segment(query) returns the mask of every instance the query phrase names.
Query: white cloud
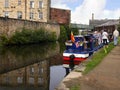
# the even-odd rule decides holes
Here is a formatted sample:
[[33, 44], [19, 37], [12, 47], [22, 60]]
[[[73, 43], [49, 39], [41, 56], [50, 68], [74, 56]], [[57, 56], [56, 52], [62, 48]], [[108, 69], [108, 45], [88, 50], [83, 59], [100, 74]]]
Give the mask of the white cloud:
[[103, 18], [114, 19], [118, 19], [120, 16], [120, 8], [119, 8], [115, 10], [105, 10], [102, 12], [103, 16], [104, 17], [100, 17]]
[[92, 13], [94, 13], [95, 18], [98, 17], [99, 17], [99, 14], [100, 16], [105, 7], [106, 1], [107, 0], [98, 0], [100, 1], [96, 0], [84, 0], [84, 1], [80, 6], [76, 7], [75, 11], [72, 12], [72, 17], [71, 15], [72, 18], [71, 19], [74, 24], [75, 22], [78, 23], [88, 24], [89, 23], [89, 19], [93, 18], [92, 17]]
[[65, 0], [51, 0], [51, 7], [63, 9], [70, 9], [64, 1]]
[[[97, 19], [106, 19], [104, 18], [113, 19], [118, 19], [120, 16], [120, 8], [115, 10], [106, 10], [105, 8], [107, 0], [83, 0], [82, 4], [80, 4], [80, 5], [76, 7], [74, 11], [71, 11], [71, 21], [72, 23], [76, 23], [89, 24], [89, 19], [93, 18], [92, 17], [92, 13], [94, 13], [94, 18]], [[71, 3], [77, 3], [78, 0], [52, 0], [52, 7], [66, 9], [68, 9], [73, 10], [71, 9], [70, 8], [69, 6], [68, 8], [68, 2]], [[70, 6], [72, 7], [72, 5]]]

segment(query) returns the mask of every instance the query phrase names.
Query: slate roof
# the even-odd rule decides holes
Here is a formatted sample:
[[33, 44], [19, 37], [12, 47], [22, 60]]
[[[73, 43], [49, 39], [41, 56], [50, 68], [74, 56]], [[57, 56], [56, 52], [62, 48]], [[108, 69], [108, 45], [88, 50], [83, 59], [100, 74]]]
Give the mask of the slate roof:
[[94, 27], [95, 26], [96, 27], [107, 26], [119, 24], [119, 20], [115, 19], [104, 19], [100, 20], [90, 20], [89, 25]]
[[111, 20], [109, 21], [108, 21], [105, 23], [95, 26], [96, 27], [107, 26], [118, 25], [119, 24], [119, 20]]

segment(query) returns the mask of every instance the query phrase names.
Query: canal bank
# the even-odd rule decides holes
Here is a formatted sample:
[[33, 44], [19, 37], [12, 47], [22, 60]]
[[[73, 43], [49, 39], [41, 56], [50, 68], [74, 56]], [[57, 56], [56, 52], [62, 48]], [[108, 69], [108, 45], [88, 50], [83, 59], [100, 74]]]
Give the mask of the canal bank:
[[[83, 73], [79, 72], [85, 69], [80, 67], [85, 65], [83, 65], [81, 64], [72, 71], [69, 75], [64, 78], [64, 79], [56, 89], [57, 90], [71, 90], [68, 88], [74, 87], [79, 88], [81, 89], [80, 90], [115, 90], [120, 90], [120, 84], [119, 86], [120, 80], [120, 69], [119, 71], [120, 65], [120, 44], [114, 48], [102, 61], [101, 63], [90, 72], [87, 74], [82, 76], [82, 74]], [[74, 90], [79, 90], [78, 88]]]

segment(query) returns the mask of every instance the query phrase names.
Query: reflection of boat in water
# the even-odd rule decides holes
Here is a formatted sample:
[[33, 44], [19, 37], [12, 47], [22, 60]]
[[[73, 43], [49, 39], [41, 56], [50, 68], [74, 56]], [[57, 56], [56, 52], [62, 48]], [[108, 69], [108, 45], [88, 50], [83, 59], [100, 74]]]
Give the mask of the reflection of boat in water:
[[78, 63], [85, 60], [96, 51], [104, 45], [102, 44], [100, 44], [99, 46], [98, 41], [92, 34], [89, 34], [84, 36], [80, 35], [74, 36], [74, 40], [75, 38], [74, 42], [71, 40], [65, 42], [66, 48], [67, 49], [63, 52], [63, 56], [64, 64], [69, 64], [72, 59], [74, 62], [74, 64], [80, 64]]

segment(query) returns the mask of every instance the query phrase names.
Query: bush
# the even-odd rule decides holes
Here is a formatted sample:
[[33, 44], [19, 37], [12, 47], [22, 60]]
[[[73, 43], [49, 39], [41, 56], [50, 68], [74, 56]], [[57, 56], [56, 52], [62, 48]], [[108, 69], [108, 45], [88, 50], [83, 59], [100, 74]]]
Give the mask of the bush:
[[118, 24], [118, 28], [117, 28], [120, 34], [120, 24]]
[[9, 40], [8, 39], [6, 35], [0, 35], [1, 45], [3, 45], [7, 44]]
[[60, 26], [60, 34], [59, 41], [63, 42], [67, 40], [68, 39], [65, 27], [64, 26]]
[[22, 28], [24, 29], [20, 32], [18, 31], [15, 32], [13, 36], [11, 36], [8, 40], [7, 36], [4, 35], [0, 36], [1, 37], [1, 41], [3, 45], [9, 45], [13, 44], [11, 45], [16, 44], [24, 44], [37, 43], [43, 42], [47, 42], [51, 41], [49, 42], [53, 41], [51, 42], [56, 41], [56, 36], [55, 32], [45, 32], [48, 31], [43, 28], [41, 28], [37, 30], [31, 30]]

